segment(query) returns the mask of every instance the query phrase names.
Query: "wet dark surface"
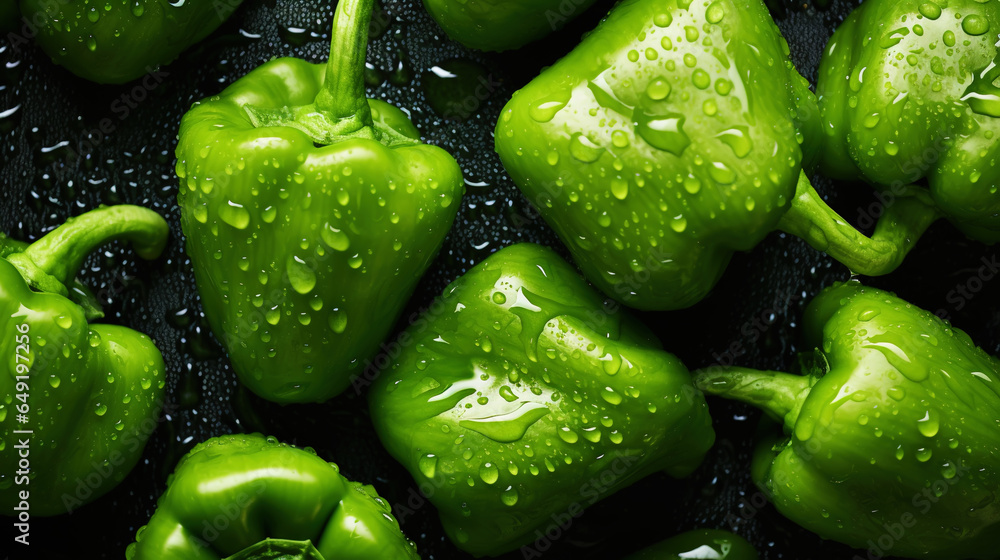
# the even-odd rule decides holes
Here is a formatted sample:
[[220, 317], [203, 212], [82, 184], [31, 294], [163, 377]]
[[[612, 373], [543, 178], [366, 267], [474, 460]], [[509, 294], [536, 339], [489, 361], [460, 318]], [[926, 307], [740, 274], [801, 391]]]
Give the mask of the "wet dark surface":
[[[179, 119], [192, 102], [215, 93], [272, 56], [296, 56], [319, 62], [326, 59], [332, 9], [328, 2], [249, 0], [218, 31], [146, 82], [97, 87], [57, 67], [33, 45], [10, 36], [0, 52], [0, 185], [0, 229], [19, 239], [34, 239], [70, 217], [101, 204], [131, 203], [152, 207], [170, 220], [172, 237], [161, 260], [139, 263], [129, 249], [112, 244], [88, 259], [80, 277], [100, 294], [110, 321], [150, 334], [162, 351], [168, 368], [168, 413], [148, 444], [143, 460], [119, 488], [71, 515], [32, 520], [30, 558], [119, 558], [151, 513], [177, 460], [198, 441], [233, 431], [260, 431], [297, 445], [313, 447], [351, 479], [372, 483], [391, 504], [406, 504], [415, 488], [408, 474], [383, 451], [370, 423], [364, 395], [346, 394], [323, 405], [281, 407], [267, 403], [240, 389], [218, 342], [208, 332], [181, 236], [173, 153]], [[470, 52], [445, 38], [417, 1], [384, 0], [383, 11], [375, 19], [369, 53], [369, 94], [409, 109], [427, 141], [444, 147], [457, 157], [470, 184], [463, 207], [438, 259], [419, 286], [404, 317], [423, 306], [465, 270], [499, 248], [520, 241], [542, 242], [565, 252], [506, 176], [492, 148], [492, 126], [511, 93], [570, 49], [612, 3], [603, 0], [560, 33], [520, 51], [497, 55]], [[710, 405], [718, 431], [717, 444], [698, 473], [681, 482], [655, 475], [589, 508], [540, 555], [545, 558], [617, 558], [680, 531], [699, 527], [732, 528], [750, 540], [766, 559], [850, 559], [856, 552], [801, 530], [763, 502], [749, 478], [749, 455], [759, 415], [744, 406], [712, 399]], [[850, 276], [845, 268], [793, 238], [774, 233], [751, 253], [737, 255], [714, 293], [693, 309], [641, 316], [692, 369], [730, 361], [759, 368], [792, 370], [802, 308], [819, 289]], [[996, 249], [964, 239], [946, 222], [933, 226], [897, 273], [867, 283], [894, 291], [920, 307], [942, 311], [992, 354], [999, 351], [998, 289], [990, 281], [970, 282]], [[801, 72], [813, 81], [825, 40], [855, 2], [833, 2], [829, 10], [815, 11], [803, 0], [782, 8], [778, 18]], [[445, 539], [433, 507], [427, 503], [404, 519], [403, 528], [425, 558], [466, 558]], [[868, 186], [814, 181], [833, 207], [853, 222], [876, 200]], [[484, 77], [489, 85], [464, 97], [441, 99], [442, 84], [433, 67]], [[6, 522], [0, 550], [21, 557]]]

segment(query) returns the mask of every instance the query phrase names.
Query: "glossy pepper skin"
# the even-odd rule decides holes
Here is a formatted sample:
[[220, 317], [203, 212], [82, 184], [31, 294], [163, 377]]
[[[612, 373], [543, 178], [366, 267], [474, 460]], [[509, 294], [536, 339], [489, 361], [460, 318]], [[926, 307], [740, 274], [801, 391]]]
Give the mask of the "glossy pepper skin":
[[749, 251], [776, 228], [798, 235], [861, 274], [884, 274], [895, 268], [909, 249], [913, 230], [921, 232], [933, 218], [933, 211], [922, 206], [915, 212], [901, 212], [914, 203], [905, 196], [888, 210], [871, 240], [858, 233], [823, 202], [800, 169], [815, 157], [820, 121], [815, 98], [788, 58], [788, 47], [760, 0], [625, 0], [574, 50], [516, 93], [502, 113], [496, 131], [496, 149], [512, 178], [564, 242], [587, 278], [606, 294], [630, 306], [643, 309], [677, 309], [695, 304], [713, 288], [735, 251]]
[[[692, 385], [686, 366], [662, 349], [645, 327], [627, 315], [606, 311], [601, 297], [550, 249], [525, 243], [500, 250], [458, 279], [400, 339], [406, 349], [375, 381], [369, 394], [372, 418], [382, 443], [411, 473], [419, 484], [436, 488], [429, 498], [438, 509], [446, 532], [457, 546], [477, 556], [501, 554], [531, 541], [552, 522], [553, 515], [592, 503], [660, 469], [675, 477], [687, 476], [696, 468], [715, 439], [703, 397]], [[593, 477], [605, 475], [601, 491], [586, 483]]]
[[[696, 373], [696, 382], [704, 391], [753, 403], [784, 424], [785, 436], [761, 443], [753, 460], [753, 479], [786, 517], [821, 536], [863, 549], [877, 548], [885, 555], [931, 559], [995, 558], [1000, 544], [1000, 505], [994, 496], [1000, 482], [1000, 362], [980, 349], [962, 331], [886, 292], [847, 282], [828, 289], [815, 298], [806, 311], [804, 329], [806, 347], [818, 348], [814, 366], [804, 376], [732, 368]], [[892, 546], [886, 548], [886, 534], [891, 536]]]
[[20, 0], [21, 12], [40, 29], [34, 39], [54, 61], [78, 76], [102, 84], [118, 84], [128, 82], [149, 73], [159, 66], [170, 63], [184, 50], [203, 39], [223, 23], [243, 1], [235, 0], [171, 2], [167, 0], [110, 0], [99, 2], [35, 0]]
[[825, 130], [823, 168], [830, 176], [865, 180], [890, 193], [900, 186], [925, 179], [932, 201], [951, 222], [968, 237], [988, 243], [1000, 242], [1000, 171], [995, 167], [1000, 150], [996, 137], [1000, 130], [1000, 90], [992, 83], [999, 77], [997, 37], [1000, 25], [1000, 3], [959, 0], [935, 3], [918, 0], [867, 0], [834, 32], [823, 58], [817, 87]]
[[[137, 532], [136, 541], [126, 549], [128, 560], [201, 560], [282, 558], [288, 560], [314, 560], [419, 559], [415, 545], [403, 535], [387, 504], [371, 486], [347, 480], [335, 464], [326, 462], [310, 450], [296, 448], [258, 434], [215, 437], [198, 445], [179, 462], [148, 524]], [[227, 524], [217, 521], [221, 513]]]
[[[160, 353], [148, 336], [120, 326], [87, 323], [101, 316], [95, 308], [76, 303], [72, 282], [85, 257], [97, 247], [115, 238], [131, 241], [139, 257], [150, 259], [160, 255], [169, 232], [165, 221], [153, 211], [133, 206], [102, 207], [72, 219], [29, 246], [0, 236], [0, 326], [5, 334], [0, 344], [3, 361], [0, 385], [0, 460], [0, 509], [9, 516], [21, 501], [20, 491], [29, 492], [30, 515], [47, 516], [70, 512], [108, 492], [124, 479], [139, 459], [147, 439], [154, 432], [165, 392], [164, 364]], [[31, 473], [19, 473], [20, 447], [27, 439]]]
[[626, 560], [680, 560], [693, 559], [736, 560], [758, 560], [759, 556], [754, 548], [743, 538], [727, 531], [708, 529], [702, 529], [683, 533], [651, 546], [627, 557]]
[[585, 11], [596, 0], [575, 0], [569, 3], [562, 0], [424, 0], [424, 5], [433, 17], [451, 38], [470, 48], [488, 51], [504, 51], [519, 48], [563, 27], [568, 21]]
[[177, 153], [182, 224], [206, 314], [214, 333], [223, 343], [242, 382], [261, 397], [280, 403], [324, 401], [342, 392], [390, 330], [419, 279], [436, 254], [455, 217], [465, 187], [457, 162], [442, 149], [421, 143], [418, 132], [402, 111], [382, 101], [365, 99], [363, 76], [367, 35], [363, 31], [370, 18], [373, 0], [343, 0], [337, 5], [330, 62], [325, 66], [286, 57], [268, 62], [228, 87], [221, 95], [197, 103], [182, 119]]

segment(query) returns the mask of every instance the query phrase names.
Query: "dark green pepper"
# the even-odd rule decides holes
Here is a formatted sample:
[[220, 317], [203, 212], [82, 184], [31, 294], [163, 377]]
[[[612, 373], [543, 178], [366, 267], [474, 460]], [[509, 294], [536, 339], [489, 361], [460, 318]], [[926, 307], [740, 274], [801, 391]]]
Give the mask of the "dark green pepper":
[[977, 347], [964, 332], [884, 291], [866, 288], [855, 282], [835, 286], [818, 295], [807, 308], [803, 327], [806, 347], [817, 347], [815, 355], [807, 355], [807, 376], [755, 371], [742, 368], [709, 369], [696, 374], [696, 384], [706, 392], [753, 403], [783, 424], [786, 436], [761, 442], [753, 460], [753, 479], [785, 516], [823, 537], [868, 550], [869, 555], [943, 559], [996, 557], [1000, 540], [1000, 504], [995, 497], [1000, 481], [1000, 363]]
[[456, 215], [465, 186], [457, 162], [442, 149], [420, 143], [418, 132], [402, 111], [382, 101], [366, 99], [363, 78], [368, 24], [374, 0], [343, 0], [337, 5], [330, 60], [326, 66], [289, 58], [270, 61], [228, 87], [222, 94], [197, 104], [183, 117], [177, 150], [182, 224], [206, 316], [215, 334], [223, 342], [242, 382], [261, 397], [282, 403], [326, 400], [342, 392], [389, 332], [415, 286], [437, 252]]
[[170, 63], [184, 50], [206, 37], [227, 19], [243, 0], [193, 0], [177, 2], [166, 0], [106, 0], [78, 1], [20, 0], [21, 12], [39, 28], [35, 40], [53, 60], [78, 76], [97, 83], [125, 83], [149, 73], [159, 66]]
[[262, 559], [323, 560], [419, 559], [415, 545], [403, 535], [387, 504], [371, 486], [347, 480], [335, 464], [326, 462], [310, 450], [302, 450], [256, 434], [216, 437], [198, 445], [179, 462], [148, 524], [137, 531], [136, 541], [126, 549], [128, 560], [258, 560]]
[[822, 61], [817, 88], [825, 130], [824, 170], [833, 177], [866, 179], [882, 191], [882, 197], [894, 197], [902, 186], [925, 178], [932, 201], [955, 226], [970, 238], [989, 243], [1000, 242], [1000, 170], [996, 167], [1000, 146], [1000, 88], [993, 84], [999, 77], [997, 34], [1000, 30], [1000, 2], [972, 0], [953, 0], [935, 3], [924, 0], [866, 0], [834, 33]]
[[561, 28], [570, 20], [585, 11], [596, 0], [424, 0], [425, 7], [450, 37], [468, 47], [488, 51], [503, 51], [518, 48]]
[[500, 250], [461, 277], [399, 338], [403, 351], [376, 380], [369, 394], [372, 418], [382, 443], [419, 483], [435, 490], [427, 496], [438, 508], [446, 533], [457, 546], [476, 555], [497, 555], [530, 542], [560, 515], [578, 516], [583, 508], [653, 472], [664, 470], [675, 478], [691, 474], [715, 439], [702, 394], [693, 388], [687, 369], [677, 358], [663, 351], [651, 333], [635, 320], [603, 305], [602, 298], [550, 249], [524, 243]]
[[730, 532], [719, 530], [694, 530], [673, 537], [628, 556], [625, 560], [680, 560], [701, 559], [724, 560], [758, 560], [759, 556], [754, 548], [743, 538]]
[[702, 299], [714, 286], [735, 251], [749, 251], [776, 228], [796, 235], [862, 274], [883, 274], [893, 270], [936, 214], [915, 197], [902, 197], [888, 209], [872, 239], [864, 237], [824, 203], [800, 168], [815, 156], [820, 120], [815, 98], [788, 58], [788, 47], [760, 0], [625, 0], [573, 51], [515, 94], [501, 115], [496, 132], [496, 147], [507, 171], [564, 242], [589, 280], [611, 297], [642, 310], [686, 308]]
[[69, 298], [87, 294], [73, 290], [72, 282], [85, 257], [95, 248], [116, 238], [131, 241], [140, 258], [157, 258], [166, 243], [168, 228], [163, 218], [148, 209], [132, 206], [117, 206], [97, 209], [72, 219], [29, 246], [0, 236], [0, 329], [4, 334], [0, 344], [4, 375], [0, 377], [0, 508], [24, 523], [23, 515], [53, 515], [70, 512], [108, 492], [124, 479], [141, 456], [144, 445], [157, 426], [156, 420], [164, 398], [164, 364], [160, 353], [147, 336], [120, 326], [88, 324], [88, 320], [101, 316], [93, 305], [82, 306]]

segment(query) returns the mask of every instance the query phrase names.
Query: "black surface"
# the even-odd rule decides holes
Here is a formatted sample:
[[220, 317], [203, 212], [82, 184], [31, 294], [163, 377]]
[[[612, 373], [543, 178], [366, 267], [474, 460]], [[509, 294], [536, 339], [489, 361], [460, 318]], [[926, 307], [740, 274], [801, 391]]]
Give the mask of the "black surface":
[[[88, 260], [80, 277], [102, 295], [110, 321], [150, 334], [162, 351], [168, 368], [169, 410], [146, 448], [144, 459], [120, 487], [72, 515], [32, 520], [30, 553], [14, 548], [10, 526], [5, 522], [0, 554], [36, 558], [122, 558], [137, 529], [148, 519], [176, 461], [199, 440], [234, 431], [261, 431], [302, 446], [313, 446], [323, 458], [337, 462], [348, 478], [372, 483], [391, 504], [405, 504], [416, 488], [408, 475], [380, 446], [371, 425], [363, 395], [346, 394], [323, 405], [279, 407], [240, 390], [221, 347], [207, 331], [179, 227], [173, 152], [179, 119], [193, 101], [213, 94], [271, 57], [292, 55], [319, 62], [326, 59], [332, 10], [328, 1], [247, 0], [225, 26], [164, 69], [163, 82], [148, 90], [140, 82], [121, 86], [95, 86], [58, 68], [32, 44], [1, 43], [0, 111], [17, 108], [0, 122], [0, 229], [19, 239], [34, 239], [71, 216], [101, 204], [133, 203], [152, 207], [170, 220], [172, 237], [162, 259], [138, 263], [130, 250], [112, 244]], [[563, 31], [517, 52], [493, 56], [470, 52], [444, 37], [417, 0], [384, 0], [384, 17], [376, 19], [368, 60], [384, 79], [368, 92], [408, 109], [427, 140], [450, 150], [459, 160], [470, 184], [460, 215], [438, 259], [413, 296], [411, 311], [426, 305], [445, 285], [498, 248], [520, 241], [538, 241], [563, 249], [508, 179], [492, 149], [492, 125], [511, 93], [571, 48], [612, 3], [603, 0]], [[856, 552], [805, 532], [762, 503], [749, 478], [748, 459], [758, 415], [747, 407], [714, 399], [709, 402], [720, 437], [701, 469], [683, 482], [655, 475], [591, 507], [541, 555], [545, 558], [617, 558], [677, 532], [699, 527], [735, 528], [761, 551], [762, 559], [852, 559]], [[751, 253], [736, 256], [715, 293], [694, 308], [680, 312], [643, 314], [643, 318], [692, 369], [730, 360], [759, 368], [792, 369], [803, 305], [824, 286], [850, 277], [845, 268], [793, 238], [774, 233]], [[966, 240], [944, 221], [931, 228], [903, 266], [890, 276], [868, 281], [928, 309], [943, 311], [989, 352], [998, 353], [997, 281], [971, 282], [980, 289], [963, 300], [955, 290], [976, 276], [979, 267], [996, 256], [995, 249]], [[428, 105], [422, 82], [431, 67], [457, 58], [480, 63], [500, 85], [472, 108], [466, 121], [445, 120]], [[815, 11], [803, 0], [775, 12], [800, 70], [813, 81], [825, 41], [855, 1], [834, 2], [828, 11]], [[403, 528], [426, 558], [467, 558], [444, 538], [434, 508], [426, 503], [404, 519]], [[816, 187], [852, 222], [875, 200], [868, 186], [816, 181]], [[98, 131], [104, 118], [112, 125], [109, 135]]]

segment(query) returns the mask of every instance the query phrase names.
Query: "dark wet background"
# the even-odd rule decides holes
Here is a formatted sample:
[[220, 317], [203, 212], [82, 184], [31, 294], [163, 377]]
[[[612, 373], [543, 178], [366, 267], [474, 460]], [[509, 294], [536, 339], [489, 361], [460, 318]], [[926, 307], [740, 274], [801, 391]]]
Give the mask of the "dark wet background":
[[[300, 0], [247, 0], [217, 32], [163, 69], [168, 74], [150, 90], [138, 84], [99, 87], [61, 70], [31, 44], [0, 42], [0, 186], [0, 229], [19, 239], [34, 239], [68, 218], [100, 204], [132, 203], [153, 207], [171, 222], [172, 238], [161, 260], [138, 263], [130, 250], [113, 244], [89, 258], [80, 277], [102, 295], [109, 321], [149, 333], [162, 351], [168, 367], [169, 414], [151, 438], [143, 460], [120, 487], [72, 515], [32, 520], [30, 558], [122, 558], [137, 529], [148, 519], [176, 461], [198, 441], [232, 431], [260, 431], [301, 446], [312, 446], [351, 479], [372, 483], [390, 503], [406, 503], [414, 487], [409, 475], [382, 450], [371, 426], [364, 397], [348, 393], [324, 405], [282, 407], [263, 402], [239, 388], [219, 343], [206, 331], [189, 262], [182, 251], [173, 151], [179, 119], [193, 101], [214, 94], [270, 57], [292, 55], [315, 61], [327, 59], [331, 3]], [[495, 56], [471, 52], [444, 37], [417, 0], [383, 0], [383, 10], [375, 17], [369, 55], [369, 93], [409, 109], [427, 141], [444, 147], [457, 157], [470, 184], [459, 218], [434, 266], [421, 283], [405, 315], [424, 306], [451, 281], [498, 248], [523, 240], [559, 245], [503, 172], [490, 137], [498, 114], [510, 94], [574, 46], [612, 4], [601, 0], [565, 30], [520, 51]], [[748, 476], [749, 454], [758, 414], [741, 405], [711, 400], [719, 438], [700, 471], [682, 482], [655, 475], [591, 507], [541, 556], [545, 558], [617, 558], [677, 532], [700, 527], [730, 528], [731, 521], [769, 559], [851, 559], [856, 552], [806, 533], [763, 504]], [[821, 288], [849, 276], [846, 269], [797, 240], [774, 233], [751, 253], [736, 256], [715, 293], [694, 308], [680, 312], [644, 314], [643, 318], [692, 369], [732, 361], [757, 368], [792, 369], [803, 305]], [[990, 352], [998, 354], [1000, 281], [974, 281], [982, 259], [992, 260], [996, 249], [966, 240], [944, 221], [932, 226], [903, 266], [891, 276], [868, 281], [933, 311], [941, 310]], [[856, 1], [836, 1], [826, 10], [814, 10], [807, 0], [774, 9], [800, 71], [813, 81], [825, 41]], [[434, 509], [429, 503], [404, 519], [403, 528], [426, 559], [466, 558], [444, 538]], [[815, 179], [816, 187], [851, 222], [875, 200], [868, 187]], [[487, 96], [453, 96], [462, 85], [434, 78], [433, 66], [448, 69], [477, 85], [480, 75], [493, 85]], [[11, 548], [11, 528], [5, 521], [0, 554]], [[966, 286], [971, 298], [959, 296], [957, 286]], [[99, 131], [106, 118], [110, 133]]]

